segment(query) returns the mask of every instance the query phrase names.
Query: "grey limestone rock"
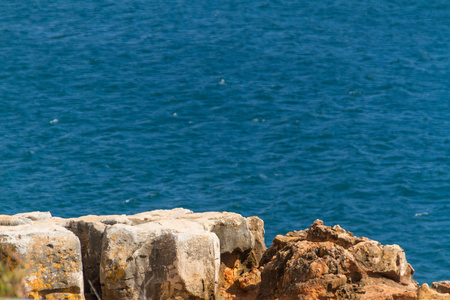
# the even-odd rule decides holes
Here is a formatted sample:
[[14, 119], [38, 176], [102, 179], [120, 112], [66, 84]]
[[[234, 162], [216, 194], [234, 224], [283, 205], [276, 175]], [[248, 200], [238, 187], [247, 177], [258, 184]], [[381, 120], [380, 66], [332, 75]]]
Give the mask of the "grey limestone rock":
[[217, 299], [220, 286], [221, 258], [240, 266], [236, 270], [253, 268], [264, 250], [264, 222], [257, 217], [245, 218], [236, 213], [220, 212], [195, 213], [187, 209], [177, 208], [170, 210], [157, 210], [131, 215], [85, 216], [69, 219], [54, 217], [48, 212], [35, 212], [19, 214], [12, 216], [0, 216], [0, 246], [13, 245], [23, 259], [33, 258], [34, 263], [29, 265], [29, 270], [34, 271], [27, 279], [31, 295], [38, 298], [49, 299], [84, 299], [84, 295], [89, 299], [96, 299], [95, 293], [103, 300], [172, 299]]
[[182, 220], [173, 220], [169, 222], [153, 222], [132, 226], [118, 224], [107, 228], [103, 240], [103, 249], [100, 272], [102, 285], [102, 294], [105, 299], [127, 299], [134, 300], [146, 298], [155, 299], [173, 299], [178, 296], [184, 299], [192, 298], [207, 299], [214, 299], [217, 293], [220, 252], [219, 251], [219, 240], [215, 234], [202, 230], [198, 224]]

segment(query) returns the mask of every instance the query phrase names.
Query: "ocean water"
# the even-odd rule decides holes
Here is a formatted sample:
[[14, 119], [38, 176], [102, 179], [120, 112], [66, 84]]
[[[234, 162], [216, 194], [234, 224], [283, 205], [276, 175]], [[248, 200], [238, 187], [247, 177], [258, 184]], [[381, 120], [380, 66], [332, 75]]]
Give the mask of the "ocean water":
[[267, 244], [277, 235], [309, 227], [315, 219], [323, 219], [326, 225], [337, 224], [359, 236], [366, 236], [385, 244], [398, 244], [405, 249], [407, 259], [416, 270], [415, 279], [421, 283], [450, 279], [450, 2], [446, 0], [329, 0], [315, 1], [269, 0], [227, 1], [184, 0], [166, 1], [155, 0], [7, 1], [0, 2], [0, 215], [37, 210], [51, 211], [54, 216], [71, 217], [87, 214], [130, 214], [149, 210], [182, 207], [198, 211], [232, 211], [248, 216], [257, 215], [265, 221]]

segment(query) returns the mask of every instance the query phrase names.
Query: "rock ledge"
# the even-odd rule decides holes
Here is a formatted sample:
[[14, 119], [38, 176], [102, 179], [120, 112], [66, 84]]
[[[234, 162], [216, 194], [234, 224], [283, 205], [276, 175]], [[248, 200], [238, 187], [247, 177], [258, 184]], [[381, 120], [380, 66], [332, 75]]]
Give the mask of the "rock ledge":
[[0, 260], [7, 260], [9, 256], [19, 257], [25, 264], [27, 271], [25, 282], [28, 297], [35, 299], [97, 299], [96, 292], [102, 300], [174, 299], [217, 299], [219, 291], [224, 283], [220, 271], [227, 268], [222, 261], [233, 262], [232, 269], [245, 263], [248, 268], [255, 268], [265, 249], [263, 221], [257, 217], [245, 218], [235, 213], [219, 212], [194, 213], [189, 210], [179, 208], [171, 210], [158, 210], [131, 215], [85, 216], [79, 218], [67, 219], [52, 217], [49, 212], [34, 212], [0, 217]]
[[320, 300], [324, 299], [401, 300], [450, 299], [450, 280], [419, 286], [413, 279], [414, 269], [406, 260], [405, 252], [397, 245], [384, 245], [364, 237], [357, 237], [337, 225], [333, 227], [325, 226], [321, 220], [317, 220], [307, 229], [276, 236], [270, 248], [266, 249], [264, 241], [264, 222], [257, 217], [245, 218], [235, 213], [221, 212], [195, 213], [189, 210], [178, 208], [171, 210], [159, 210], [130, 215], [86, 216], [70, 219], [53, 217], [47, 212], [33, 212], [10, 216], [0, 215], [0, 259], [5, 262], [18, 257], [26, 268], [25, 283], [28, 297], [34, 299], [97, 299], [96, 294], [103, 300], [173, 299], [259, 299], [263, 300], [276, 299]]

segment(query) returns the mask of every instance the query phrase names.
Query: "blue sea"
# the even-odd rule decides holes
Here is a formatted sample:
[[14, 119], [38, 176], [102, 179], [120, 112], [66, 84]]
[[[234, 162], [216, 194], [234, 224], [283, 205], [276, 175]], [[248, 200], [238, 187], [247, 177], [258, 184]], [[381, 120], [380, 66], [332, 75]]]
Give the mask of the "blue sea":
[[315, 219], [323, 219], [326, 225], [338, 224], [358, 236], [366, 236], [385, 244], [397, 244], [405, 249], [407, 259], [416, 270], [414, 277], [419, 283], [450, 279], [450, 2], [446, 0], [333, 0], [311, 1], [285, 0], [210, 1], [202, 0], [79, 0], [38, 0], [16, 1], [0, 0], [0, 215], [31, 211], [50, 211], [54, 216], [73, 217], [88, 214], [132, 214], [149, 210], [182, 207], [196, 211], [231, 211], [247, 216], [257, 215], [265, 221], [267, 245], [278, 234], [308, 228]]

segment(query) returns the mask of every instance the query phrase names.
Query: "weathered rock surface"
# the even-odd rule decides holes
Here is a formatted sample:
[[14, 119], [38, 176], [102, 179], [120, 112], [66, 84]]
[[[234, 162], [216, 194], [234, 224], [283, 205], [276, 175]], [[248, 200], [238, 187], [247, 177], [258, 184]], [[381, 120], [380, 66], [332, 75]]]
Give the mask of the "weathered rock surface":
[[96, 299], [95, 294], [96, 292], [101, 294], [100, 273], [100, 265], [102, 250], [102, 243], [105, 229], [108, 226], [101, 222], [104, 218], [91, 216], [87, 216], [74, 220], [69, 221], [64, 224], [66, 228], [73, 232], [80, 240], [83, 266], [84, 284], [86, 298]]
[[[178, 295], [204, 299], [217, 298], [218, 289], [225, 283], [219, 279], [220, 261], [234, 256], [233, 266], [248, 266], [246, 270], [255, 267], [265, 249], [264, 240], [264, 225], [261, 219], [253, 217], [247, 219], [238, 214], [223, 212], [194, 213], [189, 210], [177, 208], [172, 210], [158, 210], [127, 216], [85, 216], [67, 221], [64, 226], [76, 234], [81, 240], [86, 292], [87, 297], [94, 299], [92, 286], [103, 299], [116, 299], [114, 295], [122, 299], [133, 299], [143, 292], [155, 298], [174, 297]], [[122, 249], [137, 251], [141, 248], [151, 252], [138, 256], [127, 253], [128, 261], [111, 259], [117, 254], [112, 249], [118, 249], [117, 243], [122, 242], [112, 238], [111, 232], [119, 228], [129, 236], [128, 243], [123, 242]], [[152, 272], [152, 270], [164, 268], [154, 262], [152, 266], [146, 261], [151, 260], [155, 243], [161, 243], [161, 236], [168, 238], [168, 242], [164, 244], [166, 248], [165, 268], [171, 272]], [[181, 259], [180, 248], [192, 254], [197, 248], [198, 261], [203, 260], [201, 267], [207, 276], [200, 281], [192, 280], [199, 277], [200, 264], [195, 265], [197, 269], [188, 267], [194, 260], [187, 263], [180, 263], [174, 259]], [[177, 277], [180, 281], [176, 284], [166, 279], [170, 277]], [[179, 238], [189, 236], [189, 243], [182, 244], [185, 239]], [[238, 267], [236, 273], [242, 273], [244, 268]], [[138, 272], [132, 265], [140, 265]], [[195, 240], [195, 244], [189, 244], [191, 240]], [[199, 292], [200, 283], [203, 291]], [[220, 249], [214, 249], [218, 244]], [[117, 292], [119, 285], [121, 290]]]
[[337, 226], [333, 227], [324, 226], [321, 220], [317, 220], [308, 230], [289, 233], [285, 236], [277, 236], [274, 240], [272, 245], [265, 253], [261, 261], [261, 281], [259, 290], [258, 299], [403, 299], [417, 299], [416, 283], [412, 278], [414, 271], [407, 262], [403, 251], [398, 245], [389, 245], [385, 246], [366, 238], [359, 238]]
[[427, 284], [418, 287], [412, 277], [415, 270], [407, 263], [404, 251], [398, 245], [384, 245], [364, 237], [357, 237], [337, 225], [331, 228], [318, 220], [308, 229], [277, 236], [268, 250], [264, 245], [264, 222], [256, 217], [245, 218], [235, 213], [219, 212], [195, 213], [185, 209], [151, 211], [133, 215], [86, 216], [70, 219], [52, 217], [48, 212], [33, 212], [10, 216], [0, 215], [0, 260], [14, 251], [26, 265], [28, 273], [25, 279], [29, 296], [35, 299], [101, 299], [105, 300], [170, 299], [288, 299], [311, 300], [317, 299], [382, 300], [401, 300], [450, 299], [450, 281], [434, 282], [430, 288]]
[[264, 224], [263, 220], [255, 216], [251, 217], [248, 217], [247, 220], [248, 227], [252, 233], [255, 239], [255, 243], [254, 250], [256, 260], [259, 262], [267, 248], [265, 244], [264, 233], [265, 235]]
[[437, 292], [442, 293], [446, 293], [450, 294], [450, 281], [441, 281], [437, 282], [433, 282], [432, 284], [432, 288], [436, 290]]
[[170, 210], [156, 210], [144, 212], [129, 216], [128, 219], [132, 221], [132, 225], [136, 225], [144, 223], [155, 222], [162, 220], [173, 219], [183, 219], [187, 215], [195, 214], [190, 210], [182, 208], [175, 208]]
[[28, 224], [32, 224], [33, 222], [27, 218], [25, 218], [18, 216], [14, 216], [0, 215], [0, 226], [15, 226]]
[[43, 220], [47, 220], [52, 218], [52, 216], [50, 212], [41, 212], [37, 211], [35, 212], [21, 213], [14, 215], [14, 217], [25, 218], [34, 221]]
[[[84, 299], [83, 290], [84, 292], [82, 271], [81, 250], [79, 240], [73, 233], [60, 226], [52, 224], [28, 224], [23, 225], [0, 227], [0, 245], [2, 256], [8, 255], [8, 253], [15, 252], [25, 265], [28, 272], [25, 278], [26, 286], [29, 297], [35, 299]], [[2, 260], [6, 257], [1, 257]]]
[[434, 282], [432, 285], [433, 288], [430, 288], [428, 284], [427, 285], [426, 283], [419, 287], [418, 292], [418, 300], [450, 300], [450, 294], [446, 292], [442, 292], [438, 289], [434, 288], [437, 287]]
[[[21, 258], [30, 262], [29, 269], [34, 271], [27, 278], [31, 296], [35, 298], [56, 299], [82, 299], [83, 295], [88, 299], [96, 299], [97, 295], [103, 299], [172, 299], [177, 298], [188, 299], [217, 299], [219, 290], [225, 282], [221, 280], [220, 270], [225, 268], [223, 261], [228, 262], [233, 273], [239, 278], [242, 274], [255, 268], [265, 248], [263, 221], [256, 217], [247, 219], [238, 214], [223, 212], [194, 213], [185, 209], [151, 211], [129, 216], [123, 215], [96, 216], [92, 215], [69, 219], [55, 218], [49, 213], [35, 212], [0, 217], [0, 236], [5, 238], [0, 240], [0, 245], [13, 245], [21, 254]], [[24, 246], [30, 244], [24, 236], [40, 236], [40, 244]], [[60, 241], [53, 232], [66, 235]]]
[[253, 249], [255, 244], [255, 238], [250, 230], [246, 219], [239, 214], [226, 212], [219, 213], [211, 212], [204, 213], [189, 214], [184, 217], [184, 219], [201, 224], [204, 230], [215, 233], [218, 237], [220, 241], [220, 253], [231, 253], [236, 250], [242, 252]]
[[152, 299], [172, 299], [176, 297], [200, 299], [213, 299], [217, 293], [218, 276], [220, 255], [219, 248], [219, 241], [216, 235], [205, 231], [197, 224], [182, 220], [173, 220], [169, 222], [165, 221], [148, 223], [135, 226], [124, 225], [120, 224], [107, 228], [103, 241], [103, 250], [100, 268], [103, 297], [107, 299], [142, 299], [146, 297]]

